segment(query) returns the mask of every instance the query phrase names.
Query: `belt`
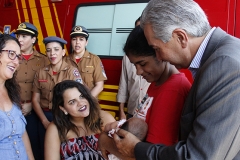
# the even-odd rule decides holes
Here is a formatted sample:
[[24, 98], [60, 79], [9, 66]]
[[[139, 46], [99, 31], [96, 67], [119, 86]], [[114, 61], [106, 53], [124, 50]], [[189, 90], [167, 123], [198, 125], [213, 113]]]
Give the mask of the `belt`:
[[22, 105], [24, 103], [31, 103], [33, 101], [31, 100], [23, 100], [21, 101]]
[[43, 111], [48, 112], [52, 111], [52, 109], [46, 108], [42, 108]]

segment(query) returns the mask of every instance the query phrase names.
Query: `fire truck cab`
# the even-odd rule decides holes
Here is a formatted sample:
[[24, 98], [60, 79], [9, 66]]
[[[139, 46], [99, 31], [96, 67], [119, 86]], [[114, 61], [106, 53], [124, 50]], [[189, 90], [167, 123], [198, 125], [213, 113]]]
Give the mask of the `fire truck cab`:
[[[124, 54], [122, 49], [126, 39], [131, 30], [133, 29], [135, 20], [141, 15], [142, 11], [147, 4], [148, 0], [64, 0], [4, 0], [0, 2], [0, 32], [12, 34], [17, 27], [19, 23], [27, 21], [34, 24], [39, 29], [38, 44], [35, 48], [44, 54], [45, 52], [44, 46], [42, 42], [43, 38], [49, 36], [58, 36], [63, 38], [69, 42], [70, 38], [70, 32], [73, 26], [78, 25], [84, 25], [88, 30], [90, 35], [87, 49], [93, 53], [99, 55], [103, 63], [108, 79], [105, 83], [103, 92], [99, 96], [100, 106], [104, 109], [110, 111], [116, 118], [118, 115], [118, 103], [116, 102], [116, 98], [121, 70], [121, 61]], [[240, 38], [240, 0], [196, 0], [206, 13], [212, 26], [218, 26], [230, 34], [239, 38]], [[184, 71], [191, 82], [191, 74], [187, 70], [182, 70]], [[72, 51], [68, 43], [67, 48], [69, 53]]]

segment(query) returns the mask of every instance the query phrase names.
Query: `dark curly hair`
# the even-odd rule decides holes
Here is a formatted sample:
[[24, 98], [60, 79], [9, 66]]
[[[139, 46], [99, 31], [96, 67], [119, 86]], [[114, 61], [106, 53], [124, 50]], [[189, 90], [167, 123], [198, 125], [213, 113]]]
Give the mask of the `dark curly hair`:
[[[20, 87], [17, 81], [16, 80], [16, 72], [12, 75], [14, 76], [10, 79], [6, 80], [5, 84], [6, 90], [7, 88], [8, 95], [11, 101], [17, 105], [17, 106], [21, 107], [20, 89]], [[2, 50], [6, 45], [8, 41], [12, 41], [16, 42], [19, 46], [20, 48], [20, 44], [17, 39], [7, 34], [1, 34], [0, 37], [0, 53]]]
[[79, 136], [77, 126], [70, 121], [70, 115], [65, 115], [62, 110], [60, 110], [59, 106], [64, 106], [64, 102], [63, 95], [66, 89], [77, 88], [78, 90], [89, 103], [90, 107], [90, 111], [89, 115], [85, 118], [84, 119], [84, 124], [90, 128], [90, 130], [96, 133], [99, 131], [101, 131], [102, 121], [100, 117], [100, 107], [98, 102], [96, 98], [92, 96], [90, 92], [85, 86], [78, 82], [71, 80], [66, 80], [59, 83], [54, 87], [53, 92], [53, 97], [52, 101], [53, 107], [52, 106], [53, 120], [54, 123], [57, 127], [59, 136], [61, 141], [67, 141], [67, 137], [66, 136], [68, 132], [68, 131], [73, 130], [76, 135]]

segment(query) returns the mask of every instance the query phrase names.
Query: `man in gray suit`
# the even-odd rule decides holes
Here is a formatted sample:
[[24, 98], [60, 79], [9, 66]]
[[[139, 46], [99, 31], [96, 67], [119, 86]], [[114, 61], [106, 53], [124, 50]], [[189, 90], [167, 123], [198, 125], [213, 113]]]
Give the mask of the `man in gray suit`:
[[194, 0], [151, 0], [143, 12], [141, 20], [141, 27], [143, 27], [144, 32], [149, 44], [155, 49], [158, 59], [167, 61], [179, 68], [190, 68], [195, 78], [193, 85], [185, 104], [181, 119], [181, 125], [179, 138], [179, 142], [172, 146], [165, 146], [161, 144], [155, 145], [142, 142], [130, 133], [121, 129], [114, 136], [114, 140], [119, 152], [125, 156], [134, 157], [139, 160], [152, 159], [183, 160], [181, 159], [202, 160], [240, 159], [240, 40], [229, 35], [219, 28], [211, 28], [204, 12]]

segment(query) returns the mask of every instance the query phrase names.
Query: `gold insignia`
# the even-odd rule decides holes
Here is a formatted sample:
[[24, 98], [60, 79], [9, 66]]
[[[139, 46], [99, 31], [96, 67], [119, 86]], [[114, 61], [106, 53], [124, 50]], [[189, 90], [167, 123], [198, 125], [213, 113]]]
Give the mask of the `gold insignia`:
[[18, 29], [23, 29], [27, 28], [25, 23], [21, 23], [20, 25], [19, 23]]
[[82, 28], [80, 26], [76, 26], [74, 30], [76, 32], [82, 32]]

